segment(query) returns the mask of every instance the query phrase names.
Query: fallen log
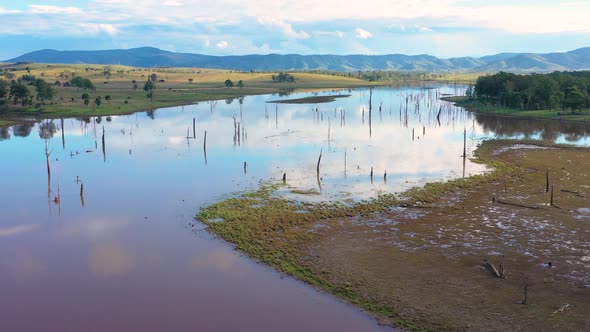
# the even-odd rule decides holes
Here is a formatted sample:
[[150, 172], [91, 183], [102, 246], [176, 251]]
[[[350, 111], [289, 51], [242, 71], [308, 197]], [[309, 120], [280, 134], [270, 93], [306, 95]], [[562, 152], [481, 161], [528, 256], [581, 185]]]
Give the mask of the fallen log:
[[556, 315], [555, 314], [563, 312], [566, 308], [571, 307], [573, 306], [570, 304], [565, 304], [563, 305], [557, 310], [552, 313], [552, 315]]
[[565, 193], [569, 193], [574, 195], [580, 197], [584, 198], [585, 197], [581, 192], [572, 190], [565, 189], [561, 189], [560, 191]]
[[534, 209], [540, 209], [540, 207], [539, 206], [527, 205], [516, 203], [500, 200], [496, 200], [497, 203], [501, 204], [508, 205], [525, 208]]
[[486, 260], [484, 260], [485, 266], [498, 278], [502, 278], [501, 274], [500, 273], [493, 263], [490, 262]]

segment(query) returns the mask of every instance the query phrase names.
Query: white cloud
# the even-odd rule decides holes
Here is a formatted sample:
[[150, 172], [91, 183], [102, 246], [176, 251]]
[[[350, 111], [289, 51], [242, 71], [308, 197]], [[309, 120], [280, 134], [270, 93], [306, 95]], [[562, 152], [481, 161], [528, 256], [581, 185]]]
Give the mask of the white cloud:
[[0, 7], [0, 15], [13, 14], [18, 14], [22, 12], [18, 10], [9, 10], [2, 7]]
[[433, 30], [432, 29], [425, 26], [415, 25], [416, 30], [419, 32], [433, 32]]
[[295, 31], [292, 26], [292, 25], [284, 21], [273, 18], [258, 18], [257, 22], [262, 25], [267, 26], [271, 26], [276, 27], [280, 29], [284, 35], [290, 38], [301, 39], [307, 39], [310, 37], [308, 33], [302, 30], [300, 31]]
[[368, 39], [373, 37], [373, 34], [370, 32], [361, 28], [356, 27], [358, 28], [355, 29], [356, 35], [356, 37], [362, 39]]
[[227, 48], [229, 44], [228, 43], [227, 41], [223, 40], [219, 42], [216, 45], [218, 48], [223, 49]]
[[83, 10], [79, 8], [75, 7], [63, 7], [44, 5], [30, 5], [30, 12], [34, 14], [49, 14], [53, 15], [58, 14], [82, 14]]
[[91, 34], [96, 34], [105, 33], [112, 36], [116, 35], [118, 33], [118, 29], [114, 26], [110, 24], [105, 24], [87, 23], [83, 23], [79, 25], [79, 26], [83, 32]]
[[183, 6], [184, 4], [175, 0], [168, 0], [163, 3], [164, 6], [176, 7]]
[[345, 34], [341, 31], [338, 30], [334, 31], [318, 31], [314, 32], [314, 35], [319, 36], [331, 36], [339, 38], [343, 38]]

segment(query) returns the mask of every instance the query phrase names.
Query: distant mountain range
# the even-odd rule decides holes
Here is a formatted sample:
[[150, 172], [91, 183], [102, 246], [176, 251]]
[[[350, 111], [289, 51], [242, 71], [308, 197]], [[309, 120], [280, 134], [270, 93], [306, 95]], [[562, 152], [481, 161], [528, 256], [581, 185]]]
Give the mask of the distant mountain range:
[[401, 54], [379, 55], [305, 55], [291, 54], [281, 55], [277, 54], [232, 56], [215, 56], [185, 53], [176, 53], [149, 47], [121, 50], [85, 51], [70, 51], [42, 50], [29, 53], [4, 62], [24, 62], [78, 64], [116, 64], [140, 67], [190, 67], [264, 71], [277, 70], [328, 70], [335, 71], [384, 70], [439, 72], [546, 72], [572, 70], [590, 70], [590, 47], [577, 49], [573, 51], [542, 54], [526, 53], [505, 53], [481, 57], [463, 57], [444, 59], [429, 55], [405, 55]]

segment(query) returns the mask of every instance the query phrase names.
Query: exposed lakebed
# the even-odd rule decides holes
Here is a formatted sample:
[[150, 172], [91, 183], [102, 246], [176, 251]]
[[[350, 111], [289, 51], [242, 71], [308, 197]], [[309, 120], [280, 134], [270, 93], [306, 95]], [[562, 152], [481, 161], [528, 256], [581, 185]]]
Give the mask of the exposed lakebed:
[[[49, 196], [44, 139], [39, 136], [39, 124], [0, 129], [0, 148], [3, 192], [0, 196], [0, 283], [3, 295], [0, 306], [5, 318], [0, 324], [2, 330], [32, 329], [67, 330], [178, 330], [196, 327], [209, 330], [366, 330], [382, 328], [355, 309], [246, 259], [222, 242], [211, 238], [193, 218], [198, 209], [229, 197], [233, 192], [257, 189], [261, 181], [280, 181], [284, 173], [288, 180], [284, 195], [301, 200], [358, 201], [375, 197], [378, 193], [400, 192], [425, 182], [466, 176], [484, 171], [484, 167], [462, 159], [464, 128], [467, 132], [467, 153], [471, 152], [483, 138], [508, 137], [539, 139], [588, 145], [589, 126], [569, 123], [507, 120], [472, 114], [437, 99], [442, 93], [462, 94], [464, 87], [442, 86], [435, 89], [418, 88], [328, 91], [320, 95], [351, 94], [327, 104], [266, 104], [281, 97], [271, 95], [185, 106], [109, 118], [66, 119], [53, 121], [56, 131], [46, 136], [51, 168]], [[319, 186], [315, 173], [320, 150], [322, 154]], [[315, 93], [302, 93], [295, 97], [314, 97]], [[207, 130], [206, 156], [202, 145]], [[84, 186], [84, 201], [80, 196], [81, 182]], [[105, 139], [104, 154], [102, 148], [103, 126]], [[194, 138], [192, 118], [196, 118]], [[59, 188], [60, 201], [54, 203]]]

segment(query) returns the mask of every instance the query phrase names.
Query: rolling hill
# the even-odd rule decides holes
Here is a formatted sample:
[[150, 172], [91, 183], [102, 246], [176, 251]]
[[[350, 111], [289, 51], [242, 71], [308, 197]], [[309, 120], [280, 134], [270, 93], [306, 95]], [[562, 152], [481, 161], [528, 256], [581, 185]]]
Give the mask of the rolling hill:
[[527, 53], [504, 53], [476, 58], [472, 57], [461, 57], [444, 59], [429, 55], [406, 55], [400, 54], [378, 55], [317, 55], [279, 54], [228, 56], [215, 56], [186, 53], [176, 53], [149, 47], [122, 50], [76, 51], [42, 50], [29, 53], [4, 62], [28, 62], [74, 64], [116, 64], [140, 67], [191, 67], [229, 69], [246, 71], [253, 70], [259, 71], [276, 70], [330, 70], [334, 71], [383, 70], [440, 72], [549, 72], [559, 70], [581, 70], [590, 69], [590, 47], [578, 49], [570, 52], [539, 54]]

